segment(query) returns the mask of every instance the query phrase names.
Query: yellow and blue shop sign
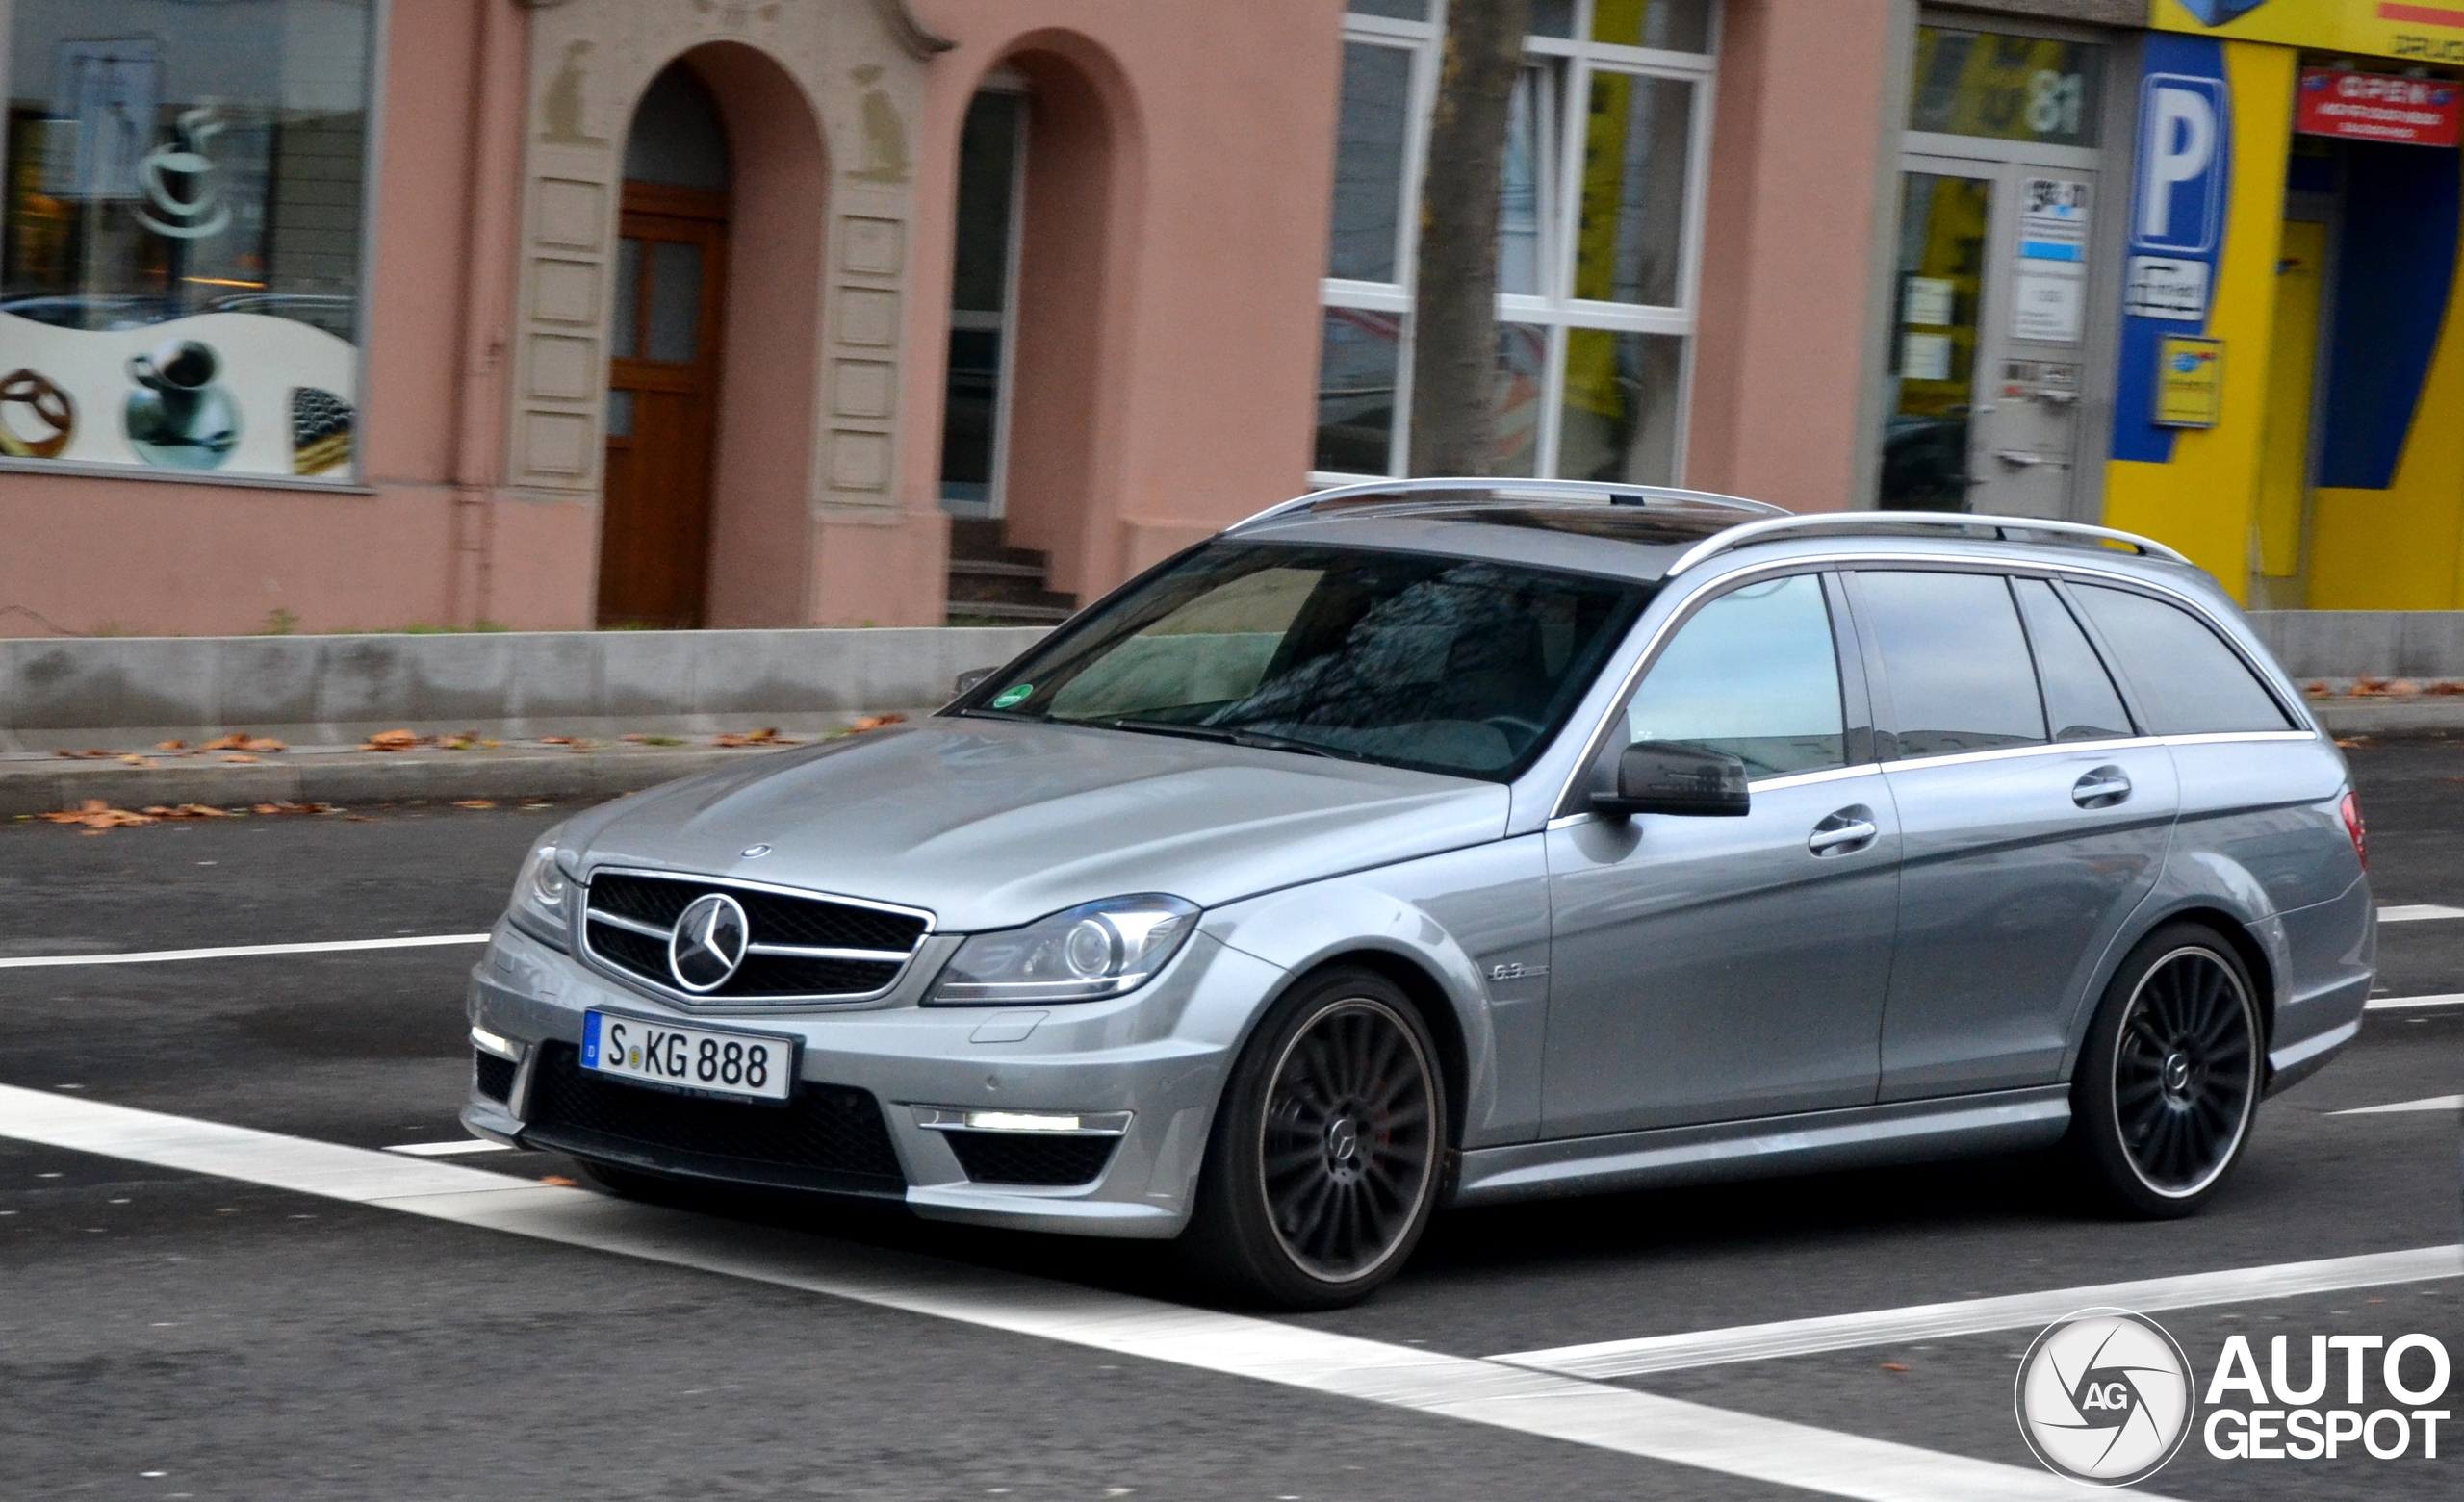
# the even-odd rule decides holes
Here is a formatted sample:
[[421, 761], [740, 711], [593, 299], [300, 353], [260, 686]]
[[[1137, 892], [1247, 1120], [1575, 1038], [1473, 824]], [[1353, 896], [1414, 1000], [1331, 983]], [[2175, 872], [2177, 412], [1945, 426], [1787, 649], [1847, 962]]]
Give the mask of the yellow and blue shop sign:
[[2141, 71], [2112, 453], [2106, 479], [2106, 520], [2176, 545], [2251, 603], [2320, 608], [2464, 609], [2464, 328], [2456, 327], [2459, 220], [2464, 220], [2464, 155], [2451, 147], [2295, 135], [2296, 82], [2304, 60], [2445, 83], [2464, 72], [2464, 0], [2426, 6], [2383, 0], [2155, 0]]

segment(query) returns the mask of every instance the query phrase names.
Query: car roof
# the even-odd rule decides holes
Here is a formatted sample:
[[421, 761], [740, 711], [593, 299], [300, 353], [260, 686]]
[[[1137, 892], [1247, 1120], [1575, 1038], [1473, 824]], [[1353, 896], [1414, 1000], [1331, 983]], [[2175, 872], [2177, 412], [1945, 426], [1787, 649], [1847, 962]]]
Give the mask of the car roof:
[[1952, 558], [1993, 557], [2013, 564], [2080, 562], [2084, 551], [2101, 563], [2157, 562], [2159, 573], [2198, 573], [2181, 554], [2152, 540], [2103, 527], [2047, 520], [1952, 513], [1864, 511], [1796, 514], [1758, 502], [1715, 494], [1603, 482], [1414, 478], [1349, 486], [1295, 498], [1236, 524], [1222, 535], [1244, 541], [1382, 547], [1482, 558], [1658, 582], [1734, 553], [1821, 555], [1870, 551], [1873, 541], [1886, 538], [1911, 550]]

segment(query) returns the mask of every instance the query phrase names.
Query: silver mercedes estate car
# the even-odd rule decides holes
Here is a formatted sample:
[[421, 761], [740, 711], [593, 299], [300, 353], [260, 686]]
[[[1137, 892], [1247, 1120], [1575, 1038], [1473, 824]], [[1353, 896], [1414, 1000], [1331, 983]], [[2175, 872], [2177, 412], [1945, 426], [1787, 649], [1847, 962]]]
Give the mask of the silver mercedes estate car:
[[1403, 480], [1319, 493], [1250, 519], [1130, 581], [924, 721], [778, 753], [578, 813], [532, 851], [469, 990], [475, 1074], [464, 1120], [479, 1135], [569, 1154], [615, 1192], [657, 1195], [682, 1181], [893, 1199], [922, 1216], [1081, 1235], [1174, 1239], [1214, 1286], [1289, 1308], [1341, 1305], [1394, 1275], [1439, 1207], [2060, 1145], [2120, 1209], [2157, 1218], [2194, 1211], [2244, 1156], [2261, 1098], [2308, 1075], [2357, 1034], [2375, 962], [2362, 821], [2343, 757], [2214, 581], [2160, 544], [2081, 524], [1940, 514], [1791, 515], [1726, 496], [1583, 483]]

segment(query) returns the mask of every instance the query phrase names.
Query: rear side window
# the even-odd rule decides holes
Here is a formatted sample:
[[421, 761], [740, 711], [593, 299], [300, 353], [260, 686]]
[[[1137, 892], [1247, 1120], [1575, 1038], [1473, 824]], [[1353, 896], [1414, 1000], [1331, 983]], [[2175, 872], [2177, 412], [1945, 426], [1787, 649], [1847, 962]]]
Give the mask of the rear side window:
[[2130, 720], [2114, 683], [2080, 626], [2045, 580], [2015, 579], [2013, 584], [2034, 650], [2054, 741], [2127, 738], [2133, 734]]
[[2095, 586], [2072, 586], [2085, 611], [2115, 653], [2156, 734], [2186, 734], [2283, 730], [2293, 727], [2279, 705], [2235, 652], [2205, 624], [2179, 607], [2135, 593]]
[[1695, 613], [1662, 650], [1628, 707], [1630, 740], [1681, 743], [1737, 756], [1757, 778], [1842, 766], [1845, 725], [1835, 643], [1820, 577], [1803, 573], [1744, 586], [1714, 598]]
[[2047, 734], [2034, 669], [2008, 582], [1999, 576], [1977, 573], [1872, 571], [1855, 575], [1861, 613], [1881, 654], [1899, 756], [1928, 756], [2043, 743]]

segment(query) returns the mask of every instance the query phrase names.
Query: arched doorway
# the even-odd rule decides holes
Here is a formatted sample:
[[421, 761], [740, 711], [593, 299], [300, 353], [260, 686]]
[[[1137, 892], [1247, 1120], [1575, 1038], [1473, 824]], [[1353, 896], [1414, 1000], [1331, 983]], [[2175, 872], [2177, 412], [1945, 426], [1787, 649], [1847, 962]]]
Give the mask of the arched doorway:
[[619, 244], [613, 279], [597, 616], [601, 626], [698, 627], [706, 613], [732, 166], [727, 137], [708, 89], [680, 62], [656, 75], [636, 108], [627, 140]]

